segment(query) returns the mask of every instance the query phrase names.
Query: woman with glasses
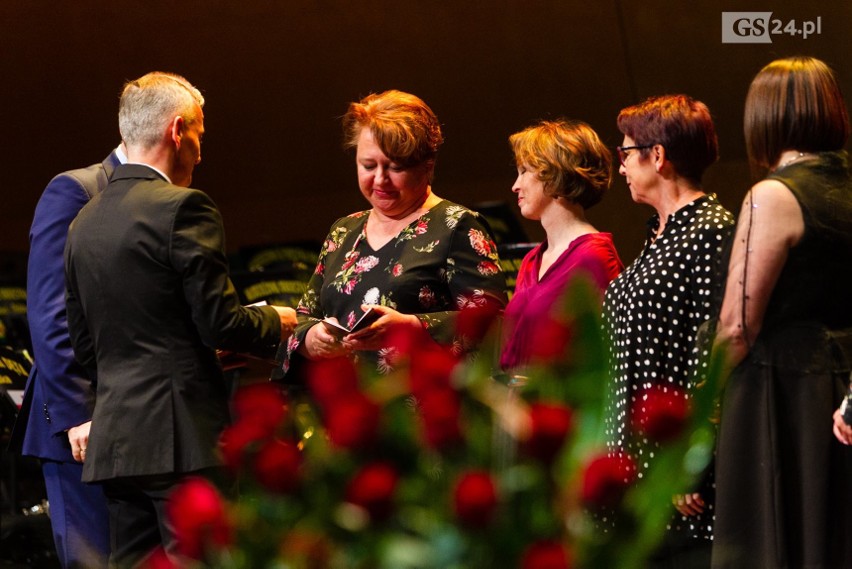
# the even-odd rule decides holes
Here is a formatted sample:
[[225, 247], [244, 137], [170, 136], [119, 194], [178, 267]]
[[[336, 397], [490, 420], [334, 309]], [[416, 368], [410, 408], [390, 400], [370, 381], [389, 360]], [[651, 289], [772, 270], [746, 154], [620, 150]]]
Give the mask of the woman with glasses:
[[753, 80], [746, 99], [744, 127], [747, 150], [754, 172], [767, 175], [746, 194], [735, 236], [717, 340], [724, 347], [732, 370], [723, 395], [717, 454], [717, 508], [712, 567], [727, 568], [773, 567], [852, 568], [852, 449], [842, 446], [844, 423], [838, 412], [835, 417], [836, 441], [831, 432], [831, 417], [844, 395], [852, 362], [852, 172], [844, 148], [850, 133], [848, 114], [835, 74], [824, 62], [804, 56], [774, 61], [762, 69]]
[[541, 222], [547, 238], [526, 255], [519, 270], [514, 295], [505, 310], [505, 341], [500, 363], [503, 369], [518, 369], [529, 363], [536, 344], [548, 329], [543, 323], [552, 316], [570, 280], [582, 274], [603, 293], [609, 283], [623, 268], [609, 233], [601, 233], [586, 220], [585, 211], [599, 202], [610, 185], [612, 177], [611, 153], [590, 126], [582, 122], [560, 120], [541, 122], [511, 136], [509, 140], [513, 150], [518, 174], [511, 190], [516, 194], [521, 216]]
[[[688, 396], [699, 375], [705, 349], [696, 346], [699, 325], [716, 316], [725, 266], [723, 255], [735, 224], [732, 214], [721, 206], [714, 195], [705, 193], [700, 183], [705, 169], [718, 159], [717, 136], [707, 105], [681, 94], [652, 98], [621, 111], [616, 122], [624, 137], [618, 150], [620, 167], [634, 201], [651, 206], [657, 212], [649, 219], [647, 238], [641, 254], [608, 287], [604, 302], [604, 320], [611, 346], [612, 395], [606, 419], [607, 435], [612, 451], [630, 453], [642, 472], [655, 459], [657, 445], [631, 431], [631, 414], [642, 412], [645, 391], [658, 388], [674, 389]], [[651, 566], [663, 567], [709, 567], [713, 510], [708, 491], [712, 483], [709, 479], [692, 493], [672, 498], [676, 509], [666, 537]]]

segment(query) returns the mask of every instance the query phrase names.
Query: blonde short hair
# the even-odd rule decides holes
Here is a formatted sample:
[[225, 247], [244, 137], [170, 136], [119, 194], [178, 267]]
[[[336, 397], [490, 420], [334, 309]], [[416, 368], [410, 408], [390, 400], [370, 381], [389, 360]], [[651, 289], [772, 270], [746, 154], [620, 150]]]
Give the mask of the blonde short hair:
[[585, 122], [561, 119], [554, 121], [543, 121], [510, 136], [509, 141], [514, 153], [516, 164], [525, 164], [537, 171], [539, 179], [544, 183], [545, 193], [555, 197], [562, 197], [587, 209], [598, 203], [611, 184], [612, 176], [612, 156], [610, 151], [602, 142], [594, 130]]

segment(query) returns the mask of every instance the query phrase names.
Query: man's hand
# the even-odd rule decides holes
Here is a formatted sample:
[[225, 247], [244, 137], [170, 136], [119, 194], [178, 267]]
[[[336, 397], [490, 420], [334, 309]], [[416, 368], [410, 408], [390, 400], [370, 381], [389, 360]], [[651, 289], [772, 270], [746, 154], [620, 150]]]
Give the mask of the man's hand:
[[837, 409], [833, 415], [833, 431], [838, 441], [845, 445], [852, 445], [852, 426], [845, 423], [841, 410], [842, 409]]
[[283, 341], [292, 334], [297, 323], [297, 318], [295, 310], [292, 308], [272, 305], [272, 307], [275, 309], [279, 316], [281, 328], [281, 341]]
[[91, 421], [72, 428], [67, 431], [68, 440], [71, 446], [72, 454], [75, 461], [80, 462], [84, 462], [85, 460], [88, 443]]

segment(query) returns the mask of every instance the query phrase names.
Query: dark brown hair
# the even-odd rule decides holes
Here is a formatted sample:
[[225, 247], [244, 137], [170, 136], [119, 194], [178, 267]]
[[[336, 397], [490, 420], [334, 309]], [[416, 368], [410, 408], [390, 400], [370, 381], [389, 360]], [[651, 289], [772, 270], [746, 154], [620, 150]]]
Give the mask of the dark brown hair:
[[542, 121], [509, 137], [517, 165], [525, 164], [538, 172], [538, 177], [544, 184], [544, 190], [547, 195], [562, 197], [587, 209], [598, 203], [610, 185], [612, 177], [612, 154], [591, 127], [583, 122], [560, 119], [556, 121]]
[[[620, 131], [634, 140], [636, 145], [641, 146], [661, 144], [665, 149], [667, 157], [673, 164], [677, 173], [696, 185], [700, 185], [704, 171], [718, 159], [718, 143], [714, 125], [708, 107], [703, 103], [685, 95], [680, 94], [654, 97], [624, 109], [618, 115], [617, 124]], [[649, 148], [641, 151], [643, 157], [648, 155]]]
[[440, 124], [435, 114], [425, 102], [414, 95], [396, 90], [391, 90], [376, 94], [371, 94], [359, 101], [351, 103], [343, 118], [344, 144], [345, 148], [356, 148], [361, 132], [364, 128], [369, 128], [378, 146], [389, 159], [405, 167], [410, 167], [425, 163], [434, 163], [438, 149], [443, 142]]
[[815, 58], [798, 56], [773, 61], [762, 69], [752, 81], [746, 100], [744, 118], [744, 132], [749, 160], [755, 174], [760, 174], [777, 163], [782, 151], [789, 150], [808, 152], [835, 151], [844, 147], [850, 133], [849, 120], [842, 93], [832, 70], [823, 62]]

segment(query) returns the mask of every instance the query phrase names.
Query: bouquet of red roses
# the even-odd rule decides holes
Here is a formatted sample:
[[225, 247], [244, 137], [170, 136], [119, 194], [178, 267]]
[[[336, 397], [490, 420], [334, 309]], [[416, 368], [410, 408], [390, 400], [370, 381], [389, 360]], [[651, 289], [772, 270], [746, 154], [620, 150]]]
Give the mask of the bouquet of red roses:
[[[650, 390], [641, 414], [631, 418], [636, 433], [662, 443], [661, 456], [640, 480], [632, 456], [606, 451], [602, 425], [608, 386], [607, 358], [599, 323], [599, 296], [581, 283], [567, 293], [563, 314], [543, 324], [533, 363], [523, 377], [495, 375], [493, 364], [498, 343], [494, 310], [486, 306], [459, 314], [458, 335], [483, 346], [477, 353], [462, 356], [422, 338], [400, 333], [389, 358], [395, 370], [383, 376], [369, 375], [348, 359], [319, 362], [311, 367], [305, 389], [283, 395], [277, 386], [267, 383], [244, 386], [234, 397], [235, 422], [222, 435], [222, 459], [239, 490], [237, 499], [226, 500], [210, 482], [194, 478], [176, 493], [170, 510], [187, 565], [244, 568], [495, 568], [642, 567], [661, 537], [671, 513], [671, 496], [690, 486], [712, 455], [714, 380], [690, 398], [675, 391]], [[151, 563], [166, 568], [174, 564], [161, 554]], [[601, 523], [603, 512], [618, 519], [614, 527]]]

